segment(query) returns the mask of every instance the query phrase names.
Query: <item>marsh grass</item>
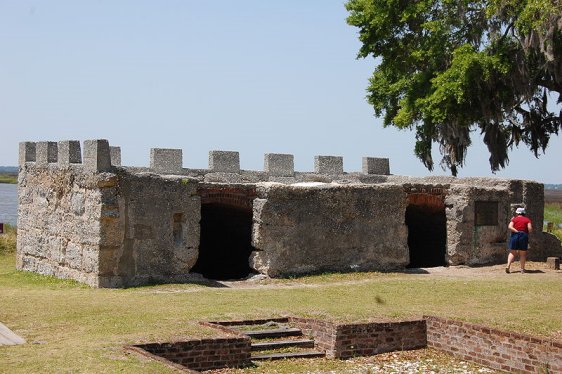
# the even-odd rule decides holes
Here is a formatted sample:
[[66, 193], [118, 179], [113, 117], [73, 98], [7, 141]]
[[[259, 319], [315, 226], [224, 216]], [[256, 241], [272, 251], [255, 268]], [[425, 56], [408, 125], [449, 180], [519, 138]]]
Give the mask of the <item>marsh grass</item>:
[[8, 224], [4, 224], [4, 233], [0, 235], [0, 255], [6, 255], [15, 253], [16, 249], [17, 237], [17, 231], [16, 227], [14, 227]]
[[0, 173], [0, 183], [15, 184], [17, 184], [18, 176], [18, 174], [16, 173]]
[[[454, 318], [535, 335], [554, 336], [562, 331], [559, 302], [562, 298], [559, 276], [531, 274], [472, 279], [437, 277], [417, 274], [352, 273], [333, 276], [337, 281], [330, 283], [330, 275], [284, 280], [261, 287], [212, 288], [194, 284], [163, 285], [125, 289], [92, 289], [78, 283], [14, 270], [15, 255], [12, 251], [0, 254], [0, 293], [1, 297], [0, 320], [28, 342], [24, 345], [0, 348], [0, 367], [12, 373], [98, 372], [153, 373], [173, 372], [167, 366], [125, 352], [122, 347], [127, 344], [175, 341], [191, 338], [219, 335], [218, 331], [200, 326], [197, 321], [227, 320], [277, 317], [292, 315], [347, 321], [364, 321], [394, 318], [417, 318], [424, 314]], [[265, 364], [250, 371], [265, 373], [271, 372], [290, 373], [307, 371], [307, 365], [319, 365], [327, 370], [342, 363], [319, 359], [302, 363]]]
[[[554, 228], [552, 232], [555, 235], [562, 241], [562, 203], [546, 203], [544, 211], [544, 220], [553, 223]], [[544, 229], [546, 232], [546, 223]]]

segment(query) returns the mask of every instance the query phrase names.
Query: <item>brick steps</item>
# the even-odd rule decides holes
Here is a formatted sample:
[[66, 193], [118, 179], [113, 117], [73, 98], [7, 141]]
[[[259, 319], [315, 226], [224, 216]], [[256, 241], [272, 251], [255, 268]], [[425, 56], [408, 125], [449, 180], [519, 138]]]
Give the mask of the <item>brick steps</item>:
[[295, 347], [302, 348], [314, 348], [315, 344], [314, 340], [310, 339], [301, 339], [297, 340], [278, 340], [263, 342], [251, 343], [252, 351], [258, 351], [279, 349]]
[[287, 328], [283, 327], [283, 328], [264, 330], [242, 331], [242, 333], [255, 339], [276, 338], [294, 336], [302, 336], [302, 331], [297, 328]]
[[325, 357], [325, 352], [312, 350], [312, 351], [289, 352], [283, 353], [273, 353], [253, 355], [251, 356], [251, 360], [277, 360], [295, 358], [314, 358]]
[[247, 335], [252, 339], [251, 348], [252, 351], [251, 360], [277, 360], [293, 358], [310, 358], [325, 357], [325, 352], [314, 350], [315, 344], [315, 340], [304, 338], [301, 329], [287, 326], [287, 320], [273, 320], [261, 320], [259, 321], [262, 328], [258, 329], [258, 323], [243, 325], [231, 326], [241, 333]]

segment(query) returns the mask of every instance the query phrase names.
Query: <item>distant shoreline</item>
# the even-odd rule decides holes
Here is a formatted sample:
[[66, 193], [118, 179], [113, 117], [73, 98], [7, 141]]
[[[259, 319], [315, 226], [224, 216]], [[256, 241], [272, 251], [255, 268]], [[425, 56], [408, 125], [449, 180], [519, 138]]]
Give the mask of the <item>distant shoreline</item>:
[[18, 174], [16, 173], [11, 173], [13, 172], [6, 173], [0, 172], [0, 183], [9, 184], [17, 184], [18, 178]]

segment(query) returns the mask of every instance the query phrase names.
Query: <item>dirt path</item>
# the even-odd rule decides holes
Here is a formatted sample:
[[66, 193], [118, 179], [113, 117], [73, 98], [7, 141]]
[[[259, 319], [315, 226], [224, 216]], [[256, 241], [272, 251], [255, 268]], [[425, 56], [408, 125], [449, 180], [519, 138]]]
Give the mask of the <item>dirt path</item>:
[[[397, 275], [403, 274], [406, 276], [418, 276], [426, 278], [477, 279], [504, 279], [508, 277], [522, 276], [527, 277], [538, 277], [550, 279], [557, 278], [562, 279], [562, 270], [555, 270], [547, 268], [546, 263], [542, 262], [527, 262], [525, 275], [519, 272], [520, 266], [518, 261], [512, 265], [510, 274], [505, 274], [505, 265], [480, 266], [478, 267], [460, 266], [438, 267], [413, 269], [409, 269], [403, 272], [391, 274]], [[238, 289], [251, 288], [297, 288], [316, 287], [330, 285], [345, 285], [366, 283], [373, 280], [365, 276], [363, 279], [354, 279], [329, 282], [324, 281], [315, 283], [314, 281], [301, 282], [298, 278], [291, 280], [273, 280], [263, 276], [259, 275], [246, 280], [228, 281], [216, 281], [217, 284], [227, 288], [234, 288]]]

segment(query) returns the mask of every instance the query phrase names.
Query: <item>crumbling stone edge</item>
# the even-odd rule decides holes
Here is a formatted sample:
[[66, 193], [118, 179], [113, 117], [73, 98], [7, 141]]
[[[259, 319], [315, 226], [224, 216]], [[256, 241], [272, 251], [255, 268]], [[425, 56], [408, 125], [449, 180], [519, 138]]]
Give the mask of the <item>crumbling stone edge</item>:
[[531, 373], [543, 372], [562, 373], [562, 341], [506, 331], [467, 322], [433, 316], [424, 316], [420, 319], [362, 323], [340, 323], [312, 318], [288, 317], [273, 319], [234, 321], [200, 322], [201, 325], [220, 330], [227, 336], [217, 338], [199, 339], [167, 343], [156, 343], [129, 345], [125, 349], [157, 360], [171, 367], [190, 373], [196, 373], [200, 370], [208, 370], [229, 367], [244, 367], [251, 364], [250, 357], [251, 345], [250, 338], [234, 330], [232, 326], [270, 321], [285, 322], [301, 329], [304, 334], [314, 338], [318, 349], [324, 350], [328, 358], [346, 359], [363, 356], [370, 356], [387, 352], [418, 349], [427, 347], [448, 353], [457, 358], [494, 369], [510, 372]]

